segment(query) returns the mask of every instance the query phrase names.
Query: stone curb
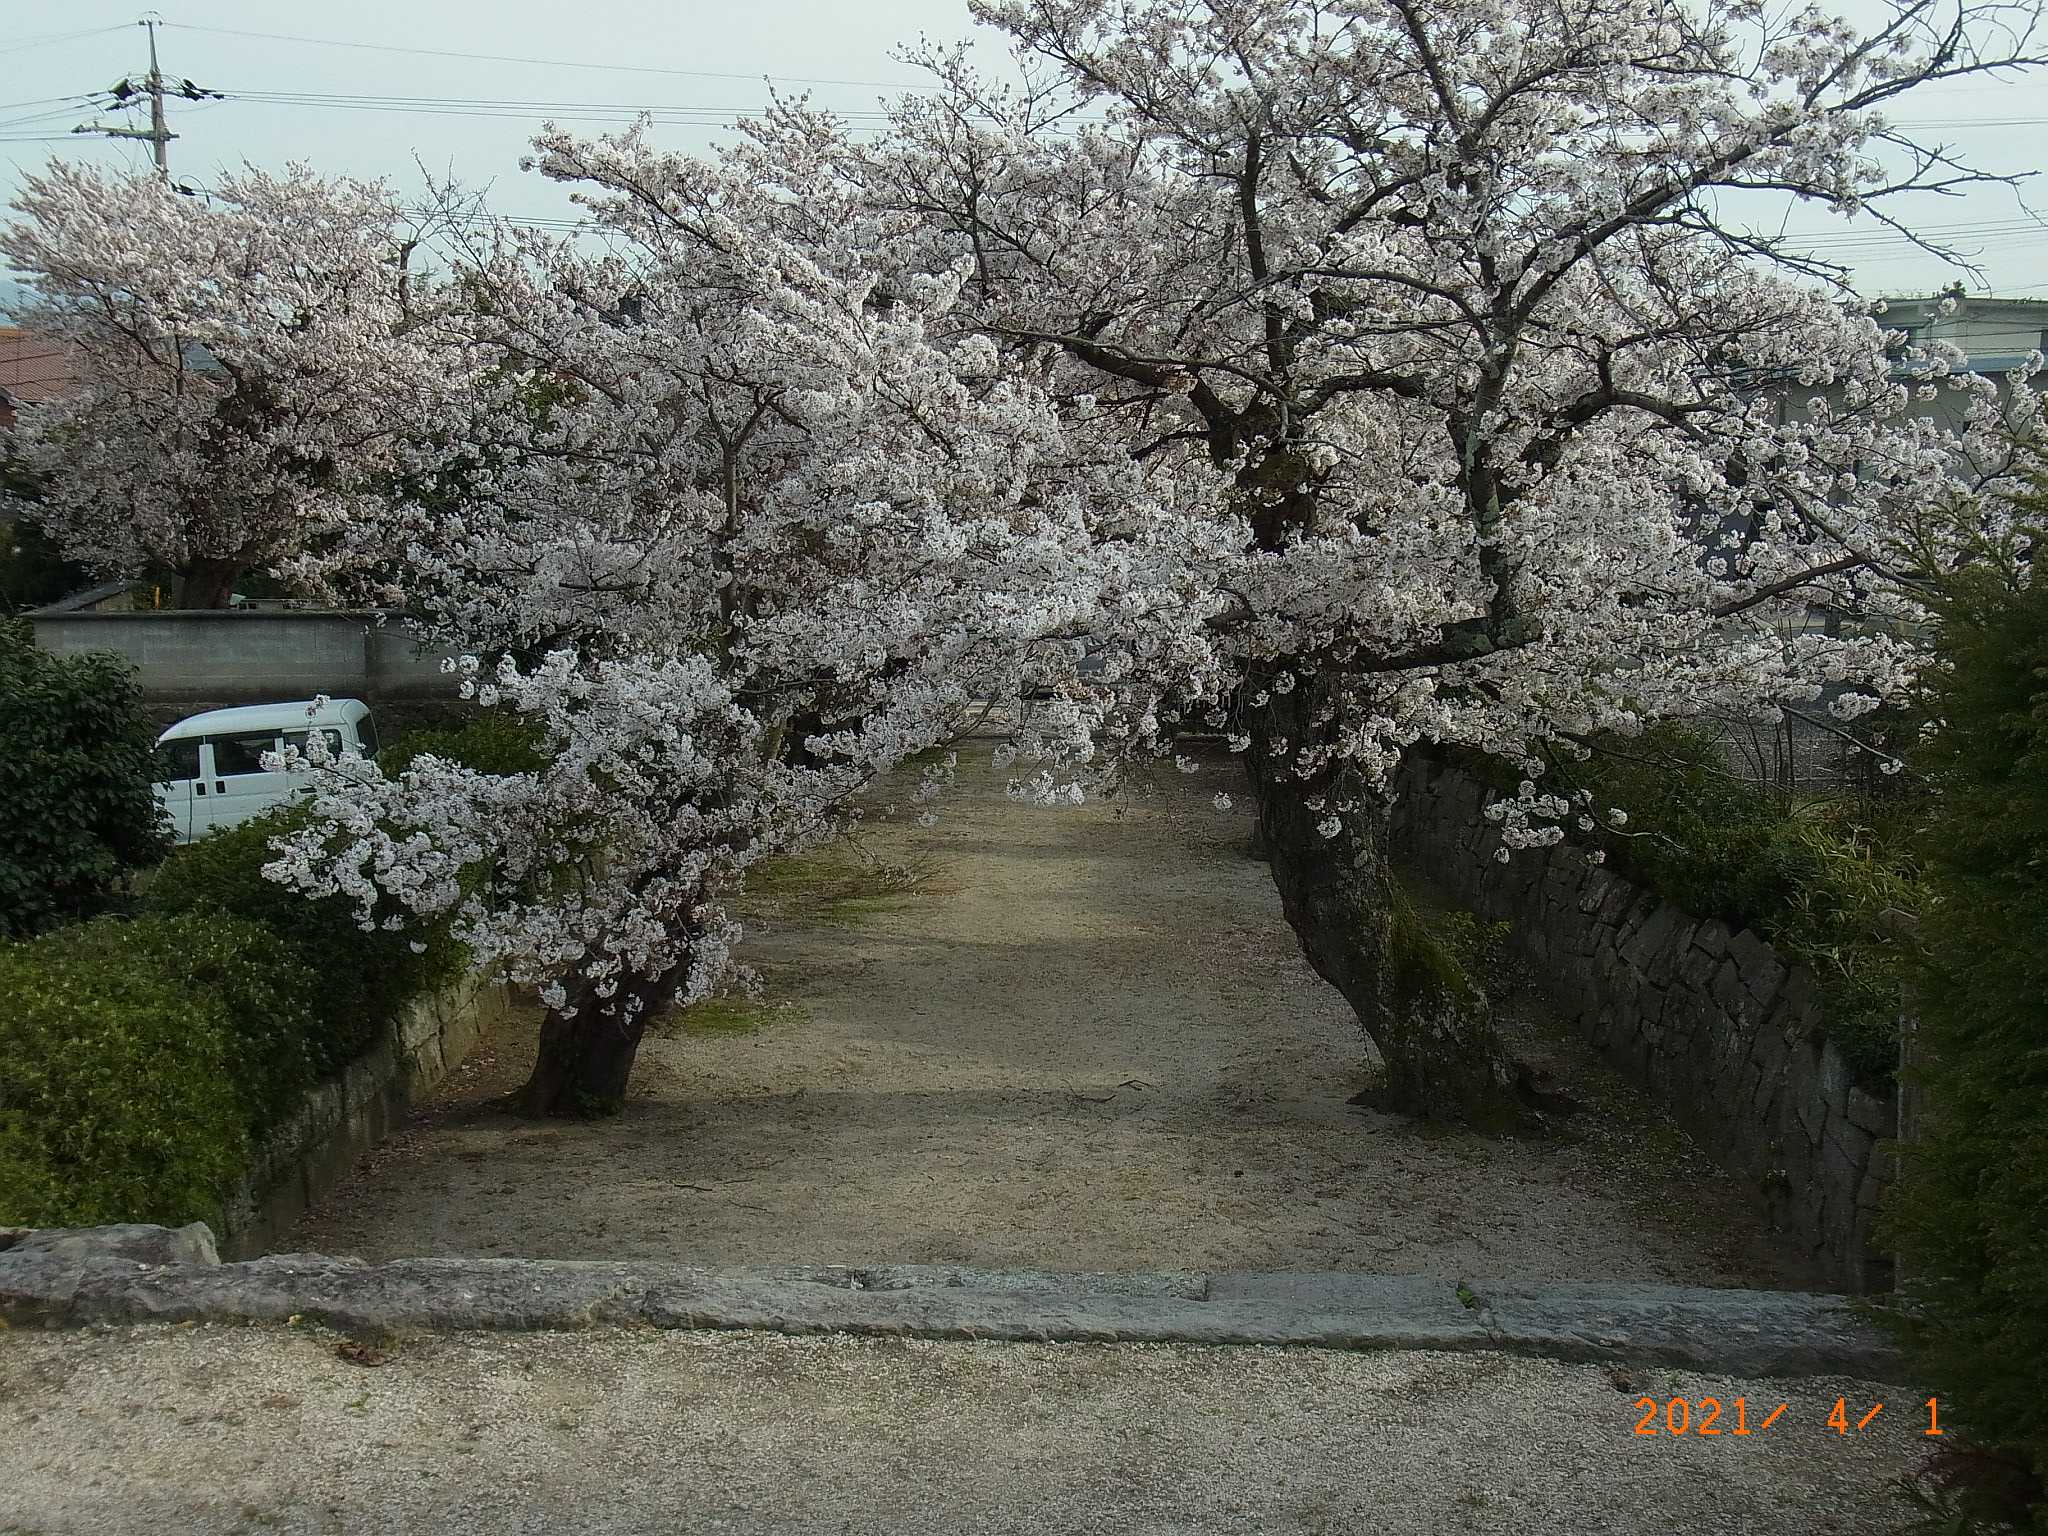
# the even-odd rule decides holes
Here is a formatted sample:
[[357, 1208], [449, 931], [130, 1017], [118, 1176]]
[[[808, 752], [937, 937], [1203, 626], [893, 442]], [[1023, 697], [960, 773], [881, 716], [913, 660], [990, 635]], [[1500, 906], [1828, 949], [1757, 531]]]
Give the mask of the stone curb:
[[666, 1263], [421, 1258], [378, 1264], [319, 1255], [280, 1255], [221, 1265], [205, 1226], [177, 1229], [134, 1227], [0, 1233], [0, 1317], [13, 1324], [314, 1321], [345, 1329], [540, 1330], [613, 1326], [909, 1336], [942, 1339], [1233, 1344], [1349, 1349], [1494, 1350], [1573, 1361], [1655, 1363], [1737, 1375], [1894, 1375], [1900, 1362], [1887, 1341], [1840, 1296], [1623, 1284], [1514, 1282], [1346, 1273], [1079, 1274], [937, 1266], [775, 1266], [722, 1268]]

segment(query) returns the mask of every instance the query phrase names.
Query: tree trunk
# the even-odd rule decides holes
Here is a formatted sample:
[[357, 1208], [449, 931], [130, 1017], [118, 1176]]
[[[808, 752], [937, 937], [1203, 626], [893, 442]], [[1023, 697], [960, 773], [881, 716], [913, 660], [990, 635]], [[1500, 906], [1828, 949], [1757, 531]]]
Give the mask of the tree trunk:
[[[631, 1072], [648, 1017], [646, 1002], [655, 989], [650, 986], [636, 991], [643, 1005], [627, 1020], [622, 1011], [604, 1007], [586, 991], [575, 994], [581, 1003], [572, 1017], [551, 1008], [543, 1018], [533, 1072], [516, 1097], [522, 1112], [549, 1118], [597, 1118], [618, 1113], [622, 1107]], [[613, 1001], [622, 1001], [629, 993], [623, 985]]]
[[[1414, 916], [1393, 875], [1387, 854], [1390, 804], [1342, 767], [1303, 780], [1293, 770], [1294, 752], [1330, 728], [1314, 718], [1327, 699], [1316, 685], [1304, 684], [1250, 712], [1252, 742], [1247, 766], [1257, 804], [1260, 833], [1287, 917], [1312, 968], [1347, 999], [1385, 1062], [1386, 1079], [1374, 1098], [1383, 1108], [1428, 1120], [1499, 1132], [1531, 1123], [1519, 1086], [1522, 1076], [1493, 1027], [1484, 993]], [[1351, 804], [1336, 835], [1326, 838], [1319, 828], [1341, 799]], [[1314, 797], [1325, 801], [1320, 811], [1306, 803]]]
[[244, 568], [238, 562], [215, 557], [194, 557], [191, 563], [180, 573], [176, 589], [175, 606], [186, 609], [218, 609], [228, 607], [235, 583]]

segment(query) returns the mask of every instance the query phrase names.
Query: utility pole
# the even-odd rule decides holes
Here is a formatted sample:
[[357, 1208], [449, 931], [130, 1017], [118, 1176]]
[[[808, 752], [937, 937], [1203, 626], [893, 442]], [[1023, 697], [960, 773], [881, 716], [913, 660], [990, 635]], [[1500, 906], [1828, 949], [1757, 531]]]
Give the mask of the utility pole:
[[140, 90], [126, 77], [112, 87], [110, 93], [115, 104], [124, 105], [134, 96], [146, 93], [150, 100], [151, 122], [148, 130], [100, 123], [81, 124], [73, 129], [74, 133], [143, 140], [152, 144], [155, 167], [160, 178], [169, 186], [168, 143], [178, 136], [169, 130], [165, 104], [167, 93], [189, 100], [220, 99], [221, 93], [196, 86], [188, 79], [181, 81], [178, 87], [167, 90], [159, 63], [155, 33], [162, 20], [153, 13], [137, 22], [148, 31], [149, 69]]
[[164, 103], [163, 81], [159, 65], [156, 41], [157, 18], [149, 18], [138, 23], [147, 29], [150, 59], [147, 88], [151, 101], [151, 130], [149, 136], [152, 143], [155, 163], [159, 176], [167, 182], [169, 178], [168, 143], [172, 136], [168, 129]]

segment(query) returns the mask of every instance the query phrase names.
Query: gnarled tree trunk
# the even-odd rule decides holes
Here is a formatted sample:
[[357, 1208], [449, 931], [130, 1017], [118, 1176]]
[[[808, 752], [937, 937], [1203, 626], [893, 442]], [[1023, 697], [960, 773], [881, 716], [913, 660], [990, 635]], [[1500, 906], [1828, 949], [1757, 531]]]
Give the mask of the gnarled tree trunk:
[[[1306, 683], [1250, 712], [1252, 741], [1247, 762], [1265, 851], [1286, 915], [1311, 966], [1347, 999], [1385, 1062], [1386, 1079], [1377, 1098], [1384, 1108], [1421, 1118], [1498, 1131], [1526, 1123], [1529, 1117], [1519, 1090], [1520, 1073], [1492, 1025], [1485, 995], [1416, 919], [1394, 877], [1387, 855], [1390, 804], [1341, 766], [1304, 779], [1294, 772], [1295, 752], [1331, 727], [1315, 718], [1327, 699], [1318, 684]], [[1351, 804], [1336, 835], [1326, 837], [1320, 829], [1340, 800]]]
[[235, 583], [243, 568], [239, 562], [227, 559], [195, 556], [189, 565], [179, 574], [175, 599], [176, 607], [188, 609], [216, 609], [228, 607]]
[[[515, 1100], [524, 1113], [551, 1118], [596, 1118], [620, 1112], [634, 1062], [650, 1016], [652, 1001], [664, 991], [658, 982], [628, 982], [610, 999], [597, 999], [587, 986], [572, 991], [569, 1001], [576, 1011], [549, 1009], [542, 1022], [534, 1068]], [[638, 1005], [629, 1009], [625, 1004], [630, 997]]]

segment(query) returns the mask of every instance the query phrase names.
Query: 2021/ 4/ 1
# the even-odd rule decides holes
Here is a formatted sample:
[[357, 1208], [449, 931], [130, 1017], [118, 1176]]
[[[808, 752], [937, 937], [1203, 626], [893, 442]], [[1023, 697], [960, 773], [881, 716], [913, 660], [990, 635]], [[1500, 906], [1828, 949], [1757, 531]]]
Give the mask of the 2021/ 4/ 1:
[[[1632, 1431], [1638, 1436], [1727, 1435], [1746, 1436], [1768, 1430], [1789, 1407], [1781, 1401], [1752, 1428], [1746, 1396], [1737, 1396], [1729, 1405], [1712, 1396], [1695, 1400], [1677, 1396], [1663, 1401], [1645, 1396], [1634, 1400], [1639, 1416]], [[1837, 1398], [1826, 1423], [1840, 1435], [1861, 1431], [1879, 1416], [1884, 1405], [1878, 1401], [1857, 1418], [1845, 1398]], [[1923, 1436], [1941, 1436], [1937, 1398], [1929, 1398], [1922, 1404], [1928, 1417]]]

